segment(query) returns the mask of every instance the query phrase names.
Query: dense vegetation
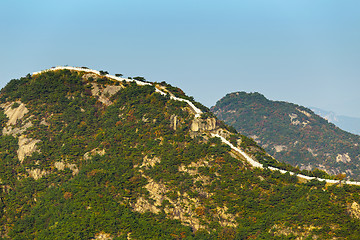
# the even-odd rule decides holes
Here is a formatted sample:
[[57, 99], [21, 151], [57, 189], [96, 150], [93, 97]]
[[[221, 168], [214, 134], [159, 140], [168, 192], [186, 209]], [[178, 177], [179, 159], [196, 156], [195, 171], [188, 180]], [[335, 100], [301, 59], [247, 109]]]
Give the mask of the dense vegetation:
[[350, 178], [359, 179], [360, 170], [359, 166], [360, 162], [360, 136], [354, 135], [344, 131], [315, 114], [311, 110], [304, 107], [289, 103], [269, 100], [259, 93], [252, 93], [238, 92], [227, 95], [216, 103], [212, 110], [218, 118], [235, 127], [239, 132], [248, 136], [252, 136], [264, 149], [277, 159], [284, 162], [300, 168], [309, 170], [318, 168], [334, 175], [344, 173]]
[[[116, 82], [102, 76], [87, 76], [82, 72], [64, 70], [49, 72], [12, 81], [1, 91], [1, 104], [20, 101], [30, 110], [14, 127], [21, 128], [28, 120], [33, 123], [22, 135], [32, 139], [42, 140], [36, 144], [39, 150], [28, 156], [20, 163], [17, 155], [19, 134], [1, 134], [0, 139], [0, 176], [2, 189], [0, 193], [1, 235], [4, 239], [90, 239], [105, 233], [116, 239], [214, 239], [294, 239], [298, 236], [325, 239], [356, 239], [360, 234], [360, 221], [351, 215], [348, 208], [355, 202], [360, 203], [359, 186], [326, 186], [320, 181], [301, 182], [294, 176], [271, 171], [251, 168], [217, 138], [211, 138], [206, 131], [194, 133], [190, 129], [194, 117], [185, 102], [178, 102], [156, 93], [154, 86], [139, 86], [134, 83]], [[260, 161], [279, 164], [252, 140], [233, 131], [228, 131], [230, 141], [252, 154]], [[108, 86], [118, 86], [120, 90], [113, 94], [104, 94], [112, 103], [107, 105], [100, 101], [101, 96], [94, 94], [93, 90], [97, 87], [104, 92]], [[36, 179], [28, 172], [35, 169], [45, 173]], [[145, 199], [151, 208], [139, 208], [139, 199]], [[8, 119], [1, 110], [0, 123], [4, 128]], [[154, 190], [162, 196], [161, 204], [157, 204]], [[62, 170], [55, 166], [59, 162], [67, 164]], [[162, 188], [148, 188], [151, 183], [155, 183]], [[175, 115], [177, 120], [176, 129], [172, 123]], [[78, 173], [70, 166], [76, 166]], [[13, 108], [20, 106], [19, 102]]]

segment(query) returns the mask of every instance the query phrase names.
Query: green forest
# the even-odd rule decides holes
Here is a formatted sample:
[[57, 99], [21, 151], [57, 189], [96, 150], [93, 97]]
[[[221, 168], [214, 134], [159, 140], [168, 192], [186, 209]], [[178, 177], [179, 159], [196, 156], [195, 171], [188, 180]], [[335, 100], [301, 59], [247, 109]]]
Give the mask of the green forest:
[[[185, 102], [178, 102], [155, 92], [156, 86], [162, 86], [174, 95], [192, 100], [179, 89], [163, 82], [140, 86], [133, 82], [119, 82], [101, 75], [89, 77], [82, 71], [57, 70], [12, 80], [1, 90], [0, 97], [0, 122], [3, 129], [7, 127], [8, 118], [3, 109], [10, 103], [13, 111], [24, 104], [29, 111], [11, 127], [21, 129], [30, 121], [30, 126], [21, 133], [1, 134], [0, 139], [0, 236], [5, 239], [94, 239], [102, 234], [113, 239], [358, 239], [360, 235], [360, 210], [353, 207], [360, 202], [360, 187], [340, 184], [331, 185], [315, 180], [307, 182], [301, 181], [295, 176], [265, 169], [252, 168], [217, 137], [211, 137], [210, 131], [193, 132], [190, 128], [195, 116]], [[291, 170], [299, 171], [296, 167], [276, 161], [251, 139], [239, 133], [233, 128], [217, 120], [217, 129], [224, 129], [230, 141], [265, 164]], [[37, 139], [37, 150], [20, 161], [18, 156], [19, 138]], [[318, 177], [332, 177], [321, 171], [306, 172]], [[34, 169], [43, 174], [36, 179], [30, 174]], [[202, 117], [204, 121], [215, 116], [206, 112]], [[117, 90], [115, 94], [106, 91], [110, 86]], [[176, 115], [176, 127], [172, 124]], [[200, 103], [195, 104], [207, 111]], [[106, 98], [109, 104], [101, 101]], [[94, 94], [96, 87], [100, 92]]]

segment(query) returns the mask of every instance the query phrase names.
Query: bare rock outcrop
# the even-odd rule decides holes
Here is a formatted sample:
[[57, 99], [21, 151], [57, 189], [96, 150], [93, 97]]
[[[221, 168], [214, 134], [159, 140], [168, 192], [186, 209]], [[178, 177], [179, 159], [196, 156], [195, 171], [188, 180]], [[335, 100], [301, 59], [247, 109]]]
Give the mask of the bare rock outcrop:
[[154, 167], [156, 163], [160, 163], [161, 159], [155, 156], [153, 158], [146, 156], [143, 158], [143, 162], [141, 166], [140, 165], [140, 169], [142, 167], [149, 168], [149, 166]]
[[[294, 113], [290, 113], [292, 114], [289, 114], [290, 120], [292, 125], [298, 125], [302, 124], [303, 126], [304, 127], [310, 123], [311, 122], [307, 120], [302, 122], [301, 122], [297, 119], [298, 117], [298, 115]], [[311, 117], [311, 115], [308, 115], [310, 114], [304, 111], [300, 111], [302, 110], [296, 109], [308, 117]]]
[[37, 180], [48, 174], [48, 172], [44, 170], [38, 169], [27, 169], [27, 171], [30, 177], [35, 178], [33, 179]]
[[[203, 175], [198, 172], [199, 167], [206, 167], [210, 166], [208, 161], [202, 159], [198, 161], [190, 163], [188, 166], [183, 165], [183, 164], [179, 166], [178, 171], [181, 172], [185, 172], [191, 175], [192, 176], [197, 177], [193, 180], [197, 181], [201, 181], [204, 185], [207, 185], [211, 183], [211, 180], [209, 176]], [[211, 196], [210, 195], [209, 193], [202, 191], [200, 190], [202, 189], [195, 189], [199, 192], [200, 192], [207, 197]]]
[[[231, 134], [228, 130], [222, 128], [218, 128], [214, 130], [211, 132], [225, 138], [226, 139], [228, 139], [229, 138]], [[239, 139], [238, 142], [239, 146], [241, 142], [241, 139]]]
[[348, 206], [348, 211], [353, 218], [355, 218], [360, 219], [360, 206], [357, 202], [353, 202], [352, 204]]
[[287, 150], [287, 146], [283, 145], [275, 145], [274, 148], [277, 153], [279, 152], [286, 151]]
[[171, 115], [170, 120], [170, 127], [175, 130], [177, 129], [177, 116], [175, 115]]
[[115, 94], [122, 89], [122, 86], [110, 85], [107, 86], [103, 89], [100, 88], [98, 84], [94, 83], [92, 83], [92, 88], [91, 92], [93, 96], [97, 96], [99, 101], [105, 105], [108, 106], [112, 104], [112, 103], [109, 98], [110, 97]]
[[346, 153], [342, 154], [338, 154], [336, 158], [336, 162], [340, 162], [347, 163], [351, 161], [351, 159], [348, 154], [349, 153]]
[[118, 85], [119, 86], [113, 85], [109, 85], [107, 86], [103, 89], [102, 94], [107, 95], [110, 97], [111, 96], [115, 94], [123, 88], [122, 86]]
[[195, 118], [192, 122], [191, 127], [191, 131], [197, 132], [200, 131], [210, 131], [216, 129], [216, 119], [214, 118], [200, 119], [202, 118]]
[[110, 234], [103, 232], [98, 233], [96, 234], [94, 239], [99, 240], [112, 240], [113, 238]]
[[20, 160], [21, 164], [26, 156], [30, 156], [36, 151], [38, 151], [36, 145], [40, 140], [33, 139], [31, 138], [27, 138], [23, 135], [21, 135], [18, 140], [19, 148], [17, 151], [19, 162]]
[[[160, 213], [162, 208], [169, 218], [180, 220], [183, 224], [191, 226], [195, 231], [199, 229], [205, 229], [204, 223], [201, 221], [208, 221], [205, 214], [208, 210], [203, 207], [200, 200], [198, 198], [190, 197], [187, 193], [173, 192], [171, 199], [168, 194], [172, 191], [166, 184], [155, 181], [151, 178], [143, 174], [143, 170], [139, 170], [148, 181], [144, 188], [150, 193], [146, 196], [140, 196], [132, 205], [134, 210], [143, 213], [147, 211], [154, 213]], [[179, 166], [179, 172], [185, 172], [193, 176], [195, 182], [201, 181], [205, 186], [211, 182], [210, 178], [199, 173], [198, 167], [209, 166], [209, 161], [206, 159], [202, 159], [197, 162], [193, 162], [187, 166], [183, 165]], [[232, 227], [236, 226], [234, 215], [227, 213], [227, 209], [226, 206], [212, 210], [213, 216], [218, 219], [220, 224], [224, 226]], [[145, 156], [141, 167], [155, 166], [156, 163], [160, 162], [160, 159], [156, 157], [150, 158]], [[205, 191], [201, 188], [194, 188], [194, 190], [204, 197], [210, 197], [212, 194]]]
[[289, 114], [290, 119], [291, 123], [291, 124], [296, 125], [298, 125], [302, 123], [297, 119], [298, 115], [293, 113], [291, 114]]
[[296, 110], [304, 114], [305, 115], [309, 118], [313, 117], [312, 116], [311, 113], [307, 112], [303, 110], [301, 110], [297, 108], [296, 109]]
[[77, 166], [76, 165], [76, 164], [65, 163], [64, 161], [58, 161], [60, 162], [55, 162], [54, 165], [55, 168], [61, 171], [65, 169], [66, 168], [70, 169], [72, 171], [72, 175], [77, 175], [79, 172], [79, 170]]
[[50, 124], [45, 120], [47, 119], [43, 118], [40, 123], [42, 125], [46, 126], [50, 126]]
[[[25, 132], [27, 128], [31, 127], [34, 125], [29, 121], [28, 121], [20, 127], [16, 127], [13, 125], [16, 125], [19, 119], [20, 120], [24, 118], [24, 116], [30, 111], [26, 108], [25, 104], [21, 103], [21, 101], [17, 101], [15, 102], [8, 102], [0, 105], [0, 107], [4, 108], [4, 112], [9, 120], [8, 121], [5, 126], [2, 130], [3, 135], [12, 135], [15, 137], [20, 134], [24, 134], [22, 133]], [[27, 118], [30, 119], [31, 117]]]
[[85, 153], [83, 157], [85, 161], [86, 160], [92, 159], [90, 158], [92, 157], [98, 154], [98, 155], [103, 156], [105, 153], [105, 149], [99, 150], [101, 149], [96, 148], [90, 151]]
[[146, 212], [147, 211], [154, 213], [156, 213], [155, 214], [160, 212], [160, 208], [159, 210], [155, 205], [152, 204], [143, 197], [139, 197], [133, 207], [134, 210], [139, 212], [142, 213]]
[[[7, 126], [14, 125], [16, 124], [18, 120], [22, 119], [29, 111], [24, 104], [19, 101], [15, 101], [17, 102], [8, 102], [0, 105], [0, 107], [4, 108], [4, 112], [8, 118]], [[14, 105], [15, 104], [19, 105], [17, 107], [13, 107]]]
[[149, 211], [154, 213], [158, 213], [161, 211], [160, 208], [165, 199], [169, 204], [164, 208], [165, 213], [171, 218], [180, 220], [184, 224], [189, 225], [195, 230], [202, 228], [206, 228], [200, 224], [200, 220], [194, 210], [195, 209], [201, 206], [198, 199], [190, 198], [186, 193], [182, 194], [178, 193], [178, 197], [175, 201], [166, 196], [166, 194], [169, 190], [163, 183], [159, 183], [148, 177], [144, 176], [148, 180], [148, 184], [144, 187], [148, 190], [151, 201], [148, 200], [143, 197], [139, 197], [133, 205], [133, 209], [139, 212], [144, 212]]
[[220, 225], [230, 227], [237, 227], [236, 220], [235, 221], [235, 216], [231, 214], [227, 213], [228, 209], [225, 205], [223, 208], [218, 207], [216, 208], [217, 214], [216, 214], [219, 219], [219, 221]]
[[[27, 119], [23, 120], [24, 117], [29, 111], [24, 104], [19, 101], [14, 102], [8, 102], [0, 105], [0, 107], [4, 108], [4, 112], [9, 119], [6, 125], [2, 130], [3, 135], [11, 135], [15, 137], [19, 136], [18, 139], [18, 143], [19, 147], [17, 151], [18, 158], [21, 164], [26, 156], [31, 156], [35, 151], [39, 151], [36, 146], [36, 144], [41, 141], [31, 138], [27, 138], [26, 135], [23, 135], [25, 131], [29, 128], [33, 126], [32, 122], [30, 120], [32, 116], [28, 117]], [[20, 119], [21, 121], [22, 119], [20, 126], [15, 126]], [[37, 176], [38, 172], [29, 174], [32, 175]]]
[[[311, 239], [318, 239], [318, 236], [312, 234], [312, 231], [319, 228], [316, 227], [311, 225], [309, 226], [303, 225], [305, 226], [299, 227], [297, 229], [285, 226], [284, 224], [276, 224], [271, 228], [270, 233], [271, 231], [274, 235], [275, 236], [296, 236], [296, 238], [292, 238], [298, 240], [303, 240], [308, 239], [308, 237], [312, 235], [312, 237]], [[335, 226], [331, 226], [332, 228]]]
[[7, 126], [4, 127], [2, 131], [3, 135], [11, 135], [15, 137], [22, 134], [29, 128], [33, 126], [33, 124], [29, 121], [22, 126], [18, 128], [11, 125]]

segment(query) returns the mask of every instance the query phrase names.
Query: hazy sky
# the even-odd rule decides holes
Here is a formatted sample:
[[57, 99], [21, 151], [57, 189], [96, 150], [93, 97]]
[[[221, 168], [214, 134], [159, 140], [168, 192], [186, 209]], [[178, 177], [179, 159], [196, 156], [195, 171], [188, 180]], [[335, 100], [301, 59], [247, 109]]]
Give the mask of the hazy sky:
[[204, 0], [83, 0], [70, 1], [42, 0], [0, 0], [0, 87], [4, 86], [9, 80], [23, 76], [30, 72], [46, 69], [56, 65], [85, 66], [98, 70], [107, 70], [111, 74], [122, 73], [126, 76], [143, 76], [150, 81], [166, 81], [181, 88], [188, 94], [209, 107], [226, 94], [235, 91], [258, 91], [273, 100], [283, 100], [306, 106], [313, 106], [333, 111], [341, 115], [360, 117], [360, 0], [224, 0], [220, 1]]

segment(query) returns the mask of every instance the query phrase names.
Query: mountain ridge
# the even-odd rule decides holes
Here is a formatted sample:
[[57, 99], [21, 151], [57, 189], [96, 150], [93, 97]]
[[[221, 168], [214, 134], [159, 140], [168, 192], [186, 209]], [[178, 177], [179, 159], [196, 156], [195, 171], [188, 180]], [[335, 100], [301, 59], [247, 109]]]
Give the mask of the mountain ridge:
[[[223, 137], [218, 134], [213, 134], [212, 132], [212, 136], [220, 138], [222, 142], [226, 144], [239, 153], [254, 167], [264, 168], [263, 164], [259, 163], [244, 152], [238, 148], [233, 146], [232, 144]], [[340, 183], [342, 180], [327, 179], [307, 176], [302, 174], [298, 174], [293, 172], [278, 168], [269, 166], [268, 168], [273, 171], [279, 171], [283, 174], [288, 173], [292, 175], [297, 175], [297, 177], [302, 178], [308, 180], [316, 179], [320, 181], [324, 181], [332, 184]], [[101, 75], [101, 72], [99, 71], [87, 68], [71, 67], [67, 66], [63, 67], [60, 66], [33, 73], [32, 75], [36, 75], [50, 71], [64, 70], [64, 69], [76, 71], [81, 71], [93, 73]], [[190, 101], [186, 99], [179, 98], [170, 93], [170, 99], [177, 101], [183, 101], [187, 103], [195, 113], [195, 118], [199, 118], [203, 112], [198, 108]], [[144, 82], [134, 79], [130, 79], [118, 77], [108, 74], [103, 75], [105, 76], [118, 81], [122, 81], [135, 82], [140, 85], [151, 85], [151, 83]], [[256, 93], [249, 93], [255, 98], [263, 100], [267, 100], [265, 96], [259, 93], [255, 92]], [[347, 180], [342, 183], [353, 185], [360, 185], [360, 182]], [[162, 95], [166, 95], [166, 93], [157, 88], [154, 90]], [[276, 102], [281, 102], [280, 100]]]
[[[357, 236], [360, 223], [358, 218], [360, 197], [357, 193], [359, 187], [337, 181], [334, 185], [314, 179], [306, 180], [290, 174], [296, 168], [277, 162], [251, 139], [238, 133], [208, 112], [197, 115], [186, 101], [176, 101], [172, 96], [191, 101], [194, 106], [203, 111], [201, 104], [194, 101], [177, 88], [165, 83], [144, 84], [139, 85], [134, 81], [117, 81], [102, 75], [74, 70], [58, 69], [10, 81], [0, 93], [0, 104], [6, 108], [0, 109], [0, 123], [3, 130], [0, 134], [0, 219], [0, 236], [6, 239], [233, 239], [281, 239], [293, 237], [323, 238], [340, 238]], [[247, 160], [246, 156], [263, 167], [252, 167]], [[271, 166], [288, 170], [283, 174], [276, 170], [272, 171]], [[320, 178], [327, 175], [322, 172], [310, 172]], [[156, 89], [166, 93], [161, 95]], [[245, 151], [245, 155], [236, 150]]]
[[[355, 177], [357, 174], [351, 172], [357, 169], [357, 162], [360, 161], [360, 153], [359, 146], [360, 140], [359, 136], [351, 134], [341, 130], [333, 124], [322, 118], [309, 109], [295, 104], [279, 101], [273, 101], [266, 99], [264, 95], [257, 93], [236, 92], [227, 95], [218, 102], [211, 110], [222, 120], [229, 124], [233, 125], [240, 133], [251, 136], [276, 158], [283, 161], [309, 169], [306, 161], [313, 165], [310, 169], [318, 168], [334, 174], [338, 174], [346, 170], [351, 177]], [[336, 141], [337, 138], [342, 141]], [[292, 155], [286, 155], [290, 152]], [[304, 161], [300, 160], [304, 157]]]

